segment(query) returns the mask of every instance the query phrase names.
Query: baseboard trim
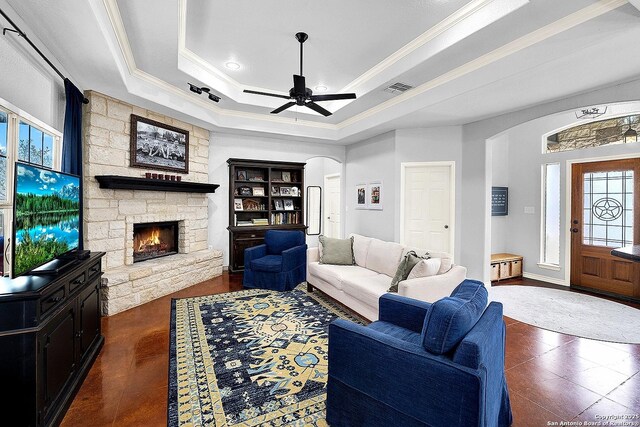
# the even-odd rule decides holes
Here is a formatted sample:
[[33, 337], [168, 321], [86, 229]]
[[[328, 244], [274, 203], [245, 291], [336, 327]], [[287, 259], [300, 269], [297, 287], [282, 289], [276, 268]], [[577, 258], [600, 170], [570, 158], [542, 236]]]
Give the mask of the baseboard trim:
[[523, 272], [523, 277], [526, 278], [545, 282], [563, 286], [569, 287], [569, 283], [567, 283], [564, 279], [560, 279], [546, 276], [527, 272]]

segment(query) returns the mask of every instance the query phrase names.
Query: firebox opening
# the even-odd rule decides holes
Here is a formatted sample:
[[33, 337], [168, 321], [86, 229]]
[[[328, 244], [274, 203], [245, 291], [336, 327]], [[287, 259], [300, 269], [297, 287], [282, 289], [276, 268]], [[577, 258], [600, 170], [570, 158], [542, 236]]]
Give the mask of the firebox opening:
[[174, 222], [161, 222], [134, 224], [133, 231], [133, 263], [178, 253], [178, 221]]

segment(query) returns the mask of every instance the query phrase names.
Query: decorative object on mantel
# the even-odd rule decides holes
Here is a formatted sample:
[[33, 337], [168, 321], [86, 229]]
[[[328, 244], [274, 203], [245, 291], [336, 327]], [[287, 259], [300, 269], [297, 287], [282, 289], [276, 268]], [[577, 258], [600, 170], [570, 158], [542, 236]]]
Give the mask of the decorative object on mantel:
[[161, 174], [157, 174], [149, 172], [145, 172], [144, 177], [147, 179], [160, 179], [172, 181], [180, 181], [181, 177], [177, 175]]
[[169, 125], [132, 114], [131, 119], [130, 146], [130, 161], [132, 167], [139, 167], [173, 171], [184, 173], [188, 173], [189, 143], [189, 132]]
[[138, 190], [158, 191], [179, 192], [206, 193], [214, 193], [219, 186], [218, 184], [213, 184], [181, 181], [181, 178], [176, 181], [169, 181], [157, 179], [155, 180], [149, 180], [145, 178], [111, 175], [96, 175], [95, 178], [100, 183], [100, 188], [111, 189]]

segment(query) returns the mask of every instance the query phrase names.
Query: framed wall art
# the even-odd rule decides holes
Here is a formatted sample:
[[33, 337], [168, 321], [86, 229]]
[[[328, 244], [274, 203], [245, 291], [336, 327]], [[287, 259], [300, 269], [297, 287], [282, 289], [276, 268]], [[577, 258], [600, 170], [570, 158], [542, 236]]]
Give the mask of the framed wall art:
[[356, 185], [356, 204], [355, 208], [358, 209], [367, 209], [367, 185], [365, 184], [360, 184]]
[[131, 119], [130, 144], [130, 166], [135, 167], [173, 171], [183, 173], [188, 173], [189, 148], [189, 132], [179, 128], [132, 114]]
[[382, 210], [383, 208], [382, 195], [383, 197], [383, 188], [382, 181], [374, 181], [369, 183], [368, 188], [368, 208], [374, 210]]

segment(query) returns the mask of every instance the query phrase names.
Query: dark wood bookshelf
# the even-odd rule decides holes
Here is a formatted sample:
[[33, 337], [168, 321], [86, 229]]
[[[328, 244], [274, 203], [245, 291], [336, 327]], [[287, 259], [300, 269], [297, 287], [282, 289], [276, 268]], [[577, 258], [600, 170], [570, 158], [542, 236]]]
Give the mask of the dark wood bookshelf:
[[[283, 162], [230, 158], [227, 162], [229, 166], [229, 251], [230, 255], [229, 268], [231, 272], [243, 271], [244, 267], [244, 249], [264, 243], [264, 233], [269, 229], [298, 230], [304, 231], [307, 227], [304, 223], [304, 173], [305, 163]], [[290, 200], [295, 210], [276, 209], [276, 202], [284, 204], [286, 200]], [[279, 193], [283, 187], [295, 192], [297, 191], [297, 195], [289, 195], [273, 194], [273, 187]], [[267, 219], [268, 225], [251, 224], [239, 225], [256, 219]], [[260, 188], [265, 195], [252, 195], [254, 188]], [[235, 202], [244, 204], [242, 210], [235, 210]], [[264, 204], [264, 209], [246, 209], [250, 206], [260, 206]], [[284, 181], [283, 176], [289, 179]]]

